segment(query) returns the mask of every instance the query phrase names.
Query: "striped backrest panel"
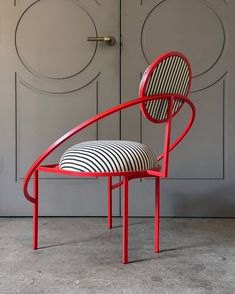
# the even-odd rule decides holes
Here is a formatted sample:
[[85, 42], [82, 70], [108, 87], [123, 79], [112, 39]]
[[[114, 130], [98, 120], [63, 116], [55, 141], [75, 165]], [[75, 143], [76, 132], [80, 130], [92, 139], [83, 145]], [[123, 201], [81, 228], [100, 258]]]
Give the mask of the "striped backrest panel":
[[[178, 52], [169, 52], [164, 54], [159, 57], [149, 66], [145, 72], [141, 81], [140, 88], [140, 96], [148, 96], [156, 94], [179, 94], [185, 96], [187, 96], [190, 87], [191, 79], [191, 70], [190, 65], [188, 61], [185, 56]], [[147, 117], [154, 121], [159, 122], [166, 120], [167, 114], [168, 103], [167, 99], [162, 99], [160, 100], [150, 101], [143, 104], [142, 109]], [[174, 98], [172, 109], [172, 115], [176, 114], [182, 106], [183, 102]]]

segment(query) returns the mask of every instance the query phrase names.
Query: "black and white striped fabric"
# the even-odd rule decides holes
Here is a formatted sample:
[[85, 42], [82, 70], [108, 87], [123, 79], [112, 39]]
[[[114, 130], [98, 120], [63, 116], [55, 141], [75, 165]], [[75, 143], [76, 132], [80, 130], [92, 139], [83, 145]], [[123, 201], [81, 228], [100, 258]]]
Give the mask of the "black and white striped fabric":
[[[174, 94], [187, 95], [187, 92], [190, 79], [190, 70], [187, 64], [183, 58], [179, 56], [173, 55], [162, 60], [156, 67], [151, 74], [147, 82], [144, 95], [147, 96], [157, 94]], [[166, 119], [168, 103], [166, 99], [161, 99], [163, 100], [152, 101], [145, 103], [145, 107], [147, 112], [149, 116], [159, 121]], [[174, 98], [172, 113], [173, 114], [178, 110], [182, 103], [183, 102]]]
[[102, 140], [98, 141], [89, 141], [77, 144], [68, 149], [61, 158], [59, 165], [61, 169], [73, 171], [86, 172], [111, 172], [134, 171], [140, 171], [155, 168], [157, 163], [156, 157], [152, 150], [140, 143], [130, 141], [112, 140], [105, 141]]

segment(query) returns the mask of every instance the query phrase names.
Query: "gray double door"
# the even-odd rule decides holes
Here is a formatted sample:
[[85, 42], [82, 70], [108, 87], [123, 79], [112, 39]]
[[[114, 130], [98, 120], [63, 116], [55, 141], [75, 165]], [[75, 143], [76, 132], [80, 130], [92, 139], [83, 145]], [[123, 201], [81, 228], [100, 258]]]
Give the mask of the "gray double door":
[[[99, 0], [3, 0], [0, 4], [0, 65], [1, 69], [0, 82], [1, 95], [0, 122], [1, 143], [0, 148], [0, 215], [31, 215], [31, 206], [24, 198], [21, 192], [22, 180], [27, 169], [37, 156], [54, 141], [74, 126], [101, 111], [119, 103], [137, 97], [140, 78], [144, 70], [155, 57], [164, 51], [177, 50], [183, 52], [191, 61], [193, 72], [193, 82], [190, 97], [196, 105], [197, 117], [191, 132], [171, 154], [169, 178], [161, 181], [161, 216], [234, 216], [235, 200], [235, 137], [233, 129], [235, 124], [235, 82], [234, 36], [231, 31], [234, 26], [232, 15], [235, 6], [232, 1], [214, 0], [143, 0], [139, 1]], [[106, 179], [61, 177], [40, 173], [40, 215], [91, 216], [107, 214]], [[57, 162], [64, 151], [71, 145], [84, 140], [109, 139], [125, 139], [139, 141], [151, 146], [157, 153], [161, 152], [163, 136], [163, 128], [152, 124], [142, 117], [139, 108], [136, 107], [110, 117], [89, 128], [73, 138], [48, 158], [46, 162]], [[130, 181], [130, 215], [148, 216], [153, 214], [154, 184], [151, 179]], [[173, 138], [181, 131], [189, 115], [187, 109], [183, 109], [174, 121]], [[88, 42], [87, 37], [112, 36], [116, 39], [116, 45], [110, 46], [104, 42]], [[121, 215], [121, 191], [115, 190], [113, 198], [113, 210], [115, 215]]]

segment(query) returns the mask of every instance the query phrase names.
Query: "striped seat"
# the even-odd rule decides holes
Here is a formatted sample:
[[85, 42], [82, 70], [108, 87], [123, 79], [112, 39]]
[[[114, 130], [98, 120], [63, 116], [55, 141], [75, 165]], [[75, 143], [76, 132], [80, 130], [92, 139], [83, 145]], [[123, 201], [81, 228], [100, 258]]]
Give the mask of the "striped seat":
[[68, 149], [61, 158], [59, 165], [61, 169], [73, 171], [86, 172], [115, 172], [138, 171], [153, 169], [157, 165], [156, 157], [152, 150], [146, 146], [140, 143], [130, 141], [112, 140], [105, 141], [101, 140], [99, 141], [89, 141], [77, 144]]

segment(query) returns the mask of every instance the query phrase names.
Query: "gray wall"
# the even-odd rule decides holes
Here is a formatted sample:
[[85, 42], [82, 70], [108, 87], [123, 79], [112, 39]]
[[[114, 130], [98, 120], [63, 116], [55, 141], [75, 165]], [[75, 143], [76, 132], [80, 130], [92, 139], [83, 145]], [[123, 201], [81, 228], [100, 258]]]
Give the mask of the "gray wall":
[[[22, 179], [28, 167], [39, 154], [58, 137], [78, 123], [104, 109], [137, 96], [139, 83], [141, 75], [150, 62], [160, 53], [171, 50], [179, 50], [187, 56], [192, 64], [193, 80], [190, 96], [197, 108], [197, 117], [191, 132], [171, 154], [169, 179], [161, 181], [161, 216], [234, 216], [235, 201], [234, 197], [235, 175], [234, 140], [233, 127], [235, 123], [234, 86], [233, 79], [235, 75], [233, 17], [234, 3], [220, 0], [212, 1], [186, 0], [142, 1], [94, 0], [84, 1], [53, 0], [35, 1], [30, 0], [12, 1], [5, 0], [0, 2], [0, 64], [2, 71], [0, 78], [1, 100], [0, 132], [2, 137], [0, 149], [0, 215], [31, 215], [31, 205], [25, 201], [21, 192]], [[60, 178], [46, 174], [40, 174], [40, 215], [106, 215], [106, 180], [92, 179]], [[47, 162], [58, 161], [61, 154], [70, 145], [83, 140], [111, 138], [117, 138], [141, 141], [151, 146], [157, 153], [161, 152], [163, 128], [152, 124], [142, 117], [137, 107], [112, 117], [90, 128], [73, 139], [57, 151]], [[153, 181], [148, 180], [130, 182], [130, 215], [153, 215]], [[97, 35], [112, 35], [117, 39], [117, 43], [113, 48], [103, 44], [88, 43], [85, 38]], [[174, 121], [173, 136], [180, 132], [188, 116], [188, 109], [183, 109]], [[114, 194], [114, 215], [120, 215], [121, 207], [121, 191], [116, 190]], [[120, 49], [120, 33], [122, 37], [123, 43]]]
[[[234, 68], [235, 64], [234, 51], [234, 17], [233, 13], [235, 8], [233, 1], [209, 1], [181, 0], [147, 1], [122, 1], [122, 31], [124, 43], [122, 57], [122, 102], [136, 96], [140, 77], [146, 67], [156, 55], [165, 51], [176, 50], [183, 52], [190, 60], [192, 67], [193, 78], [191, 90], [189, 97], [193, 100], [197, 111], [195, 124], [190, 132], [176, 149], [171, 153], [169, 178], [162, 181], [161, 200], [161, 215], [180, 216], [235, 216], [235, 201], [234, 197], [235, 187], [235, 164], [234, 151], [235, 137], [233, 131], [235, 123], [234, 90]], [[163, 130], [161, 126], [157, 127], [149, 122], [133, 109], [122, 115], [122, 138], [129, 138], [142, 141], [151, 146], [157, 153], [161, 151]], [[133, 215], [147, 215], [153, 213], [153, 184], [150, 179], [132, 186], [130, 210]], [[175, 119], [173, 125], [173, 137], [180, 133], [188, 117], [188, 109], [183, 109]], [[131, 120], [131, 124], [127, 122]]]

